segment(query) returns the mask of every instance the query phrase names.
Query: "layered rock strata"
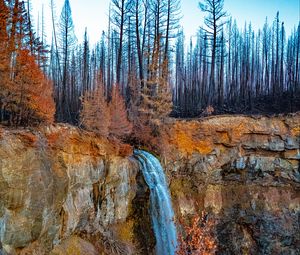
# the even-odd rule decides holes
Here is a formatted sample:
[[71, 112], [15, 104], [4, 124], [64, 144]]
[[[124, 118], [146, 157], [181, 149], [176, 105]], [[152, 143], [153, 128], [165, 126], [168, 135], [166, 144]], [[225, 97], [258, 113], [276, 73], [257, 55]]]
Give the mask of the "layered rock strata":
[[300, 140], [300, 114], [288, 115], [290, 116], [268, 117], [226, 116], [211, 117], [200, 121], [179, 121], [169, 124], [166, 141], [169, 146], [165, 148], [162, 158], [170, 178], [170, 186], [178, 217], [188, 218], [189, 215], [205, 210], [216, 222], [215, 234], [218, 241], [218, 254], [300, 254], [300, 168], [299, 164], [300, 156], [299, 144]]

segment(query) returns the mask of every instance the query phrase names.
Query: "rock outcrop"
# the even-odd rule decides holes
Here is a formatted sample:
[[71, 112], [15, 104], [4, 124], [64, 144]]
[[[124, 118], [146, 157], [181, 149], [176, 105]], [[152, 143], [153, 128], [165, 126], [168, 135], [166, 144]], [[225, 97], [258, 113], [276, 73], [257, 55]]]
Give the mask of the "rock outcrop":
[[300, 254], [300, 168], [299, 164], [300, 156], [299, 144], [300, 140], [300, 113], [294, 115], [270, 118], [266, 117], [224, 116], [211, 117], [203, 120], [179, 121], [169, 124], [166, 141], [167, 146], [161, 156], [170, 177], [170, 186], [173, 197], [173, 201], [178, 217], [186, 218], [191, 214], [198, 213], [204, 210], [216, 221], [216, 234], [218, 241], [218, 254]]
[[[29, 254], [41, 255], [82, 254], [112, 254], [111, 250], [119, 250], [126, 254], [137, 254], [136, 246], [142, 254], [152, 254], [155, 243], [148, 213], [149, 199], [149, 191], [143, 179], [136, 160], [132, 156], [132, 147], [104, 139], [70, 126], [58, 125], [35, 130], [15, 130], [0, 127], [0, 254], [24, 255]], [[160, 145], [159, 157], [165, 168], [169, 178], [170, 188], [177, 220], [181, 218], [185, 219], [204, 210], [215, 220], [215, 233], [218, 243], [218, 254], [300, 254], [300, 146], [300, 113], [294, 115], [273, 117], [225, 116], [210, 117], [200, 120], [170, 120], [164, 123], [156, 133]]]
[[93, 236], [95, 234], [117, 235], [118, 233], [107, 233], [111, 226], [118, 224], [125, 224], [130, 213], [131, 203], [135, 196], [137, 167], [137, 162], [123, 154], [131, 154], [132, 150], [129, 146], [113, 143], [72, 127], [59, 125], [33, 131], [0, 129], [0, 240], [3, 254], [49, 254], [55, 245], [60, 245], [50, 254], [95, 254], [93, 246], [87, 242], [89, 238], [81, 239], [77, 235]]

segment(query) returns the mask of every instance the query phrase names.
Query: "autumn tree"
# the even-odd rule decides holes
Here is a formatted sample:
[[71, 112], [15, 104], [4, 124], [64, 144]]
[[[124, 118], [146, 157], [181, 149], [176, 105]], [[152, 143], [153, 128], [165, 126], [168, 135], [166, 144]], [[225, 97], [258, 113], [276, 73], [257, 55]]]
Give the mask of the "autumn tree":
[[112, 97], [110, 102], [109, 105], [111, 120], [109, 130], [110, 134], [118, 138], [122, 138], [125, 136], [129, 135], [132, 131], [132, 125], [129, 121], [128, 119], [127, 112], [125, 104], [124, 99], [120, 93], [120, 91], [118, 85], [114, 85], [112, 89]]
[[16, 63], [16, 72], [14, 81], [14, 85], [10, 92], [12, 93], [12, 98], [8, 108], [11, 113], [11, 117], [10, 120], [11, 124], [20, 125], [25, 125], [42, 123], [52, 123], [54, 119], [55, 107], [52, 95], [52, 83], [47, 79], [39, 68], [34, 57], [30, 55], [29, 50], [19, 50], [17, 54]]
[[[8, 58], [8, 39], [9, 39], [7, 31], [9, 12], [8, 6], [6, 5], [4, 0], [0, 0], [0, 75], [1, 75], [7, 74], [8, 62], [7, 64]], [[1, 77], [0, 81], [4, 81], [2, 75]]]
[[142, 94], [142, 102], [139, 110], [141, 114], [146, 114], [150, 119], [157, 120], [163, 119], [169, 115], [172, 110], [172, 94], [169, 83], [165, 81], [163, 77], [158, 77], [154, 80], [147, 82], [147, 88], [145, 88]]
[[55, 109], [52, 94], [52, 83], [46, 78], [36, 62], [37, 46], [41, 44], [32, 29], [30, 18], [29, 7], [26, 9], [23, 1], [14, 0], [16, 1], [0, 1], [0, 8], [1, 12], [0, 17], [0, 42], [1, 46], [0, 53], [1, 62], [0, 67], [0, 86], [1, 90], [0, 95], [0, 103], [1, 109], [0, 120], [12, 125], [27, 125], [38, 124], [42, 122], [47, 123], [52, 123]]
[[150, 34], [150, 40], [153, 36], [149, 55], [148, 74], [146, 87], [143, 92], [143, 100], [144, 110], [148, 110], [151, 117], [155, 119], [162, 119], [170, 114], [172, 107], [171, 78], [170, 80], [170, 61], [171, 57], [170, 50], [170, 40], [175, 36], [174, 31], [178, 29], [178, 24], [180, 17], [179, 7], [180, 5], [179, 1], [161, 0], [163, 1], [150, 1], [150, 8], [153, 19], [152, 24], [148, 23], [154, 28], [153, 31], [148, 31]]
[[[8, 6], [6, 4], [4, 0], [1, 0], [0, 3], [0, 40], [1, 46], [5, 46], [5, 42], [7, 43], [8, 38], [7, 29], [8, 22], [9, 12]], [[2, 50], [7, 47], [1, 47], [0, 49]]]
[[0, 115], [0, 120], [1, 122], [4, 118], [5, 113], [5, 109], [7, 105], [9, 97], [9, 90], [11, 87], [9, 63], [8, 44], [8, 35], [7, 31], [9, 12], [8, 6], [6, 4], [4, 0], [0, 0]]
[[93, 131], [105, 137], [107, 137], [109, 133], [110, 121], [110, 117], [109, 110], [104, 94], [104, 88], [102, 83], [98, 82], [96, 89], [93, 91], [86, 91], [82, 99], [82, 109], [80, 113], [80, 121], [83, 126], [88, 130]]

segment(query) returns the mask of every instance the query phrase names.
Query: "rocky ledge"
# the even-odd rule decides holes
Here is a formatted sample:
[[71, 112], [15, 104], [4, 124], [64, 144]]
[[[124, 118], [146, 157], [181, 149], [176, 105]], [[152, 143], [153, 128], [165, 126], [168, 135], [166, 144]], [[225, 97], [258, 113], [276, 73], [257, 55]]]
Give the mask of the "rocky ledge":
[[167, 145], [162, 153], [161, 158], [170, 177], [170, 185], [173, 201], [178, 218], [187, 218], [192, 214], [205, 210], [216, 222], [215, 234], [218, 241], [218, 254], [300, 254], [300, 152], [299, 148], [300, 138], [300, 113], [294, 115], [273, 117], [225, 116], [210, 117], [202, 120], [180, 121], [170, 123], [165, 134], [165, 141]]
[[[104, 139], [70, 126], [58, 125], [35, 130], [15, 130], [0, 127], [0, 254], [34, 254], [38, 255], [47, 254], [56, 255], [73, 254], [152, 254], [154, 245], [151, 223], [148, 213], [149, 191], [138, 168], [138, 164], [132, 156], [132, 147]], [[214, 232], [218, 243], [218, 254], [296, 254], [300, 254], [300, 171], [299, 167], [300, 153], [300, 113], [291, 115], [274, 117], [224, 116], [211, 117], [199, 120], [170, 120], [160, 125], [157, 139], [161, 146], [157, 151], [168, 175], [176, 218], [186, 220], [194, 214], [205, 210], [215, 222]], [[156, 143], [148, 147], [159, 148]]]

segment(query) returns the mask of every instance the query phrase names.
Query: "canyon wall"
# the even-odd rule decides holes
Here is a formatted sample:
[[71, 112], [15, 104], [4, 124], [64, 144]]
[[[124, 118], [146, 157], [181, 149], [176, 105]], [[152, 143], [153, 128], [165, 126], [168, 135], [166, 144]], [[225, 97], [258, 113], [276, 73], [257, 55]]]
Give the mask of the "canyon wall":
[[[127, 226], [127, 219], [130, 213], [131, 203], [135, 195], [138, 167], [136, 162], [125, 154], [133, 154], [130, 146], [121, 146], [116, 143], [99, 138], [92, 134], [83, 132], [71, 126], [58, 125], [36, 130], [18, 130], [0, 129], [0, 136], [0, 241], [0, 248], [3, 254], [97, 254], [106, 247], [101, 247], [102, 243], [118, 239], [122, 244], [122, 236], [111, 237], [125, 231], [117, 231], [123, 225]], [[87, 241], [95, 239], [93, 246]], [[100, 247], [96, 250], [95, 245]]]
[[[67, 125], [56, 125], [32, 130], [19, 130], [0, 128], [0, 254], [49, 254], [53, 255], [74, 254], [113, 254], [114, 249], [127, 254], [152, 254], [155, 244], [148, 211], [149, 205], [149, 190], [144, 181], [131, 147], [114, 141], [100, 138], [95, 135]], [[300, 254], [300, 176], [299, 161], [300, 113], [291, 115], [275, 117], [223, 116], [211, 117], [200, 120], [178, 120], [170, 119], [160, 126], [159, 134], [160, 148], [157, 152], [168, 176], [176, 219], [188, 219], [194, 214], [205, 210], [215, 223], [214, 231], [218, 244], [218, 254]]]
[[166, 146], [161, 156], [171, 181], [170, 186], [173, 198], [173, 202], [178, 218], [187, 218], [190, 214], [199, 213], [204, 209], [215, 221], [216, 227], [215, 232], [218, 242], [218, 254], [300, 254], [300, 152], [299, 148], [300, 136], [300, 114], [275, 117], [220, 116], [207, 118], [202, 120], [180, 121], [169, 123], [165, 136]]

